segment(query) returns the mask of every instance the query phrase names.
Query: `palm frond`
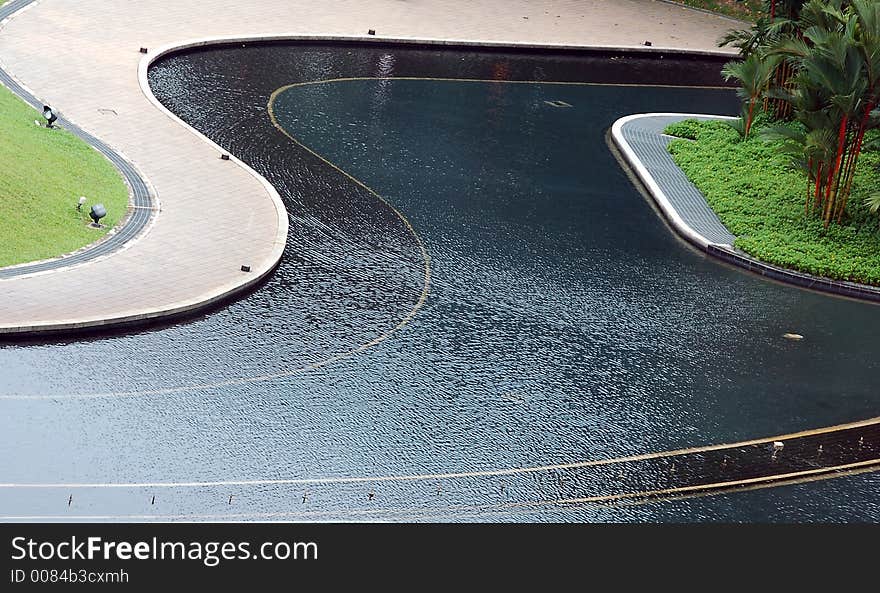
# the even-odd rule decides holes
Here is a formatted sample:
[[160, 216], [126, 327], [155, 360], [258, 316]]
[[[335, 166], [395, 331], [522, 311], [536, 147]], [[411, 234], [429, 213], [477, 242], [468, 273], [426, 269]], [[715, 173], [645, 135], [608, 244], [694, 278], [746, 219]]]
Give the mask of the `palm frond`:
[[880, 193], [867, 196], [864, 201], [870, 212], [876, 214], [880, 209]]

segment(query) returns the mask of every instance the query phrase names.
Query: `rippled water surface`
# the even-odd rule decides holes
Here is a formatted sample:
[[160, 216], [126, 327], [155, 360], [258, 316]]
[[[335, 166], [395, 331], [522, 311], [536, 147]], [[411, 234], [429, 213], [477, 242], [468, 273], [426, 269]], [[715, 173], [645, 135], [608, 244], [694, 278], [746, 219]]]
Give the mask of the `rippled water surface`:
[[[737, 101], [731, 90], [550, 83], [591, 80], [589, 68], [551, 57], [275, 46], [207, 50], [164, 59], [150, 71], [154, 92], [173, 110], [275, 183], [289, 210], [291, 227], [285, 258], [275, 275], [249, 297], [186, 323], [75, 342], [0, 345], [0, 482], [185, 482], [392, 476], [514, 468], [603, 458], [765, 436], [877, 416], [880, 308], [772, 283], [707, 259], [679, 243], [627, 177], [607, 147], [605, 133], [618, 116], [647, 111], [734, 113]], [[70, 510], [66, 490], [0, 489], [2, 515], [215, 515], [264, 513], [293, 518], [420, 520], [753, 521], [878, 521], [875, 474], [707, 498], [610, 507], [532, 505], [510, 509], [505, 503], [541, 503], [558, 497], [551, 479], [531, 474], [507, 479], [493, 477], [319, 484], [237, 484], [80, 490]], [[604, 61], [593, 63], [603, 83], [666, 77], [640, 62], [618, 73]], [[388, 80], [392, 76], [450, 77], [496, 81]], [[806, 335], [801, 343], [781, 339], [788, 330]], [[318, 84], [288, 84], [352, 77]], [[157, 488], [159, 505], [148, 504]]]

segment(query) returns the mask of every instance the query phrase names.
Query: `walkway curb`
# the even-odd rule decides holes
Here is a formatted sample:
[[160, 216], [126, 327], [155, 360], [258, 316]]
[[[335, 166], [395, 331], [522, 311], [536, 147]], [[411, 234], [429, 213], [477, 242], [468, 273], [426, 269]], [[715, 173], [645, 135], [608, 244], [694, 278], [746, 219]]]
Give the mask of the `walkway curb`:
[[[656, 171], [643, 161], [634, 148], [635, 140], [624, 131], [624, 125], [641, 120], [661, 118], [673, 118], [686, 119], [690, 118], [711, 119], [736, 119], [732, 117], [693, 114], [671, 113], [650, 113], [629, 115], [619, 119], [612, 125], [611, 132], [614, 142], [638, 177], [647, 188], [655, 202], [672, 226], [684, 239], [704, 251], [708, 250], [710, 245], [723, 246], [732, 249], [732, 244], [721, 244], [713, 242], [694, 228], [690, 221], [686, 221], [679, 211], [681, 204], [675, 205], [661, 185]], [[664, 152], [666, 159], [666, 164], [674, 164], [671, 157]], [[721, 230], [728, 230], [721, 225]], [[668, 192], [670, 186], [665, 184]], [[711, 210], [706, 203], [706, 209]]]

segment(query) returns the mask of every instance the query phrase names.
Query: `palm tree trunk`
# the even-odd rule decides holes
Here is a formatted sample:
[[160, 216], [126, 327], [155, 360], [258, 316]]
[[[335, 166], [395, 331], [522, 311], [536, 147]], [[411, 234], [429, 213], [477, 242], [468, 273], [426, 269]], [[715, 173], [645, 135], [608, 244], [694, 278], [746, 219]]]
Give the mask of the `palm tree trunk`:
[[860, 155], [863, 142], [871, 112], [876, 105], [876, 100], [873, 99], [868, 101], [861, 119], [849, 152], [849, 156], [845, 174], [843, 177], [844, 181], [844, 189], [843, 193], [844, 205], [840, 210], [838, 218], [838, 223], [841, 221], [846, 202], [850, 194], [856, 170], [858, 159]]
[[[840, 181], [838, 175], [840, 170], [845, 144], [848, 119], [848, 115], [844, 113], [840, 126], [838, 138], [838, 146], [834, 164], [829, 172], [828, 181], [828, 185], [826, 189], [826, 206], [823, 218], [825, 222], [826, 229], [830, 223], [833, 211], [833, 204], [836, 198], [836, 187], [835, 183]], [[832, 194], [832, 186], [835, 190]]]
[[835, 194], [838, 203], [835, 206], [834, 217], [839, 224], [842, 220], [848, 196], [845, 190], [848, 177], [851, 169], [854, 164], [853, 159], [854, 154], [853, 145], [858, 134], [857, 131], [851, 133], [847, 133], [845, 147], [845, 153], [842, 166], [837, 176], [835, 183]]
[[805, 207], [805, 217], [809, 215], [811, 199], [812, 198], [811, 193], [812, 181], [810, 177], [812, 173], [813, 165], [813, 161], [811, 157], [808, 161], [808, 170], [806, 190]]
[[853, 147], [851, 148], [850, 163], [848, 168], [844, 177], [844, 204], [841, 208], [841, 212], [838, 218], [838, 223], [841, 221], [846, 202], [850, 194], [856, 170], [858, 158], [861, 151], [865, 130], [861, 129], [858, 134]]
[[747, 116], [747, 120], [745, 123], [744, 134], [744, 138], [748, 139], [749, 134], [751, 127], [752, 122], [755, 103], [757, 99], [757, 95], [751, 98], [750, 101]]
[[827, 229], [830, 223], [832, 210], [833, 198], [832, 191], [834, 175], [833, 176], [834, 169], [833, 165], [829, 167], [828, 174], [825, 183], [825, 202], [822, 217], [825, 229]]

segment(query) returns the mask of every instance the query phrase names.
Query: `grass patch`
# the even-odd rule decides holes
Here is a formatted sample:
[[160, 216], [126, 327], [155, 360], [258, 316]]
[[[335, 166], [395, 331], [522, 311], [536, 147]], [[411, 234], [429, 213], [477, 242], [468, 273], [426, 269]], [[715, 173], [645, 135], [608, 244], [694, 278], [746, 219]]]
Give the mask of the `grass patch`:
[[683, 138], [671, 141], [669, 148], [674, 160], [703, 194], [721, 221], [737, 238], [735, 245], [757, 259], [780, 266], [834, 279], [880, 285], [880, 232], [877, 215], [870, 213], [864, 203], [867, 196], [880, 190], [880, 152], [868, 151], [862, 153], [843, 225], [832, 224], [826, 231], [818, 218], [804, 215], [807, 181], [805, 174], [789, 167], [788, 158], [777, 153], [774, 143], [763, 142], [756, 133], [746, 142], [742, 142], [737, 132], [724, 122], [690, 120], [669, 126], [665, 133]]
[[[53, 257], [74, 251], [97, 240], [125, 216], [128, 205], [128, 190], [121, 176], [108, 160], [74, 135], [60, 128], [50, 129], [35, 125], [34, 120], [43, 121], [43, 117], [4, 87], [0, 86], [0, 267]], [[88, 208], [97, 203], [104, 203], [108, 214], [102, 221], [104, 229], [89, 228]], [[75, 203], [81, 195], [88, 199], [81, 213], [76, 211]]]
[[714, 12], [752, 22], [756, 21], [762, 15], [762, 0], [747, 0], [743, 1], [733, 0], [672, 0], [677, 3]]

